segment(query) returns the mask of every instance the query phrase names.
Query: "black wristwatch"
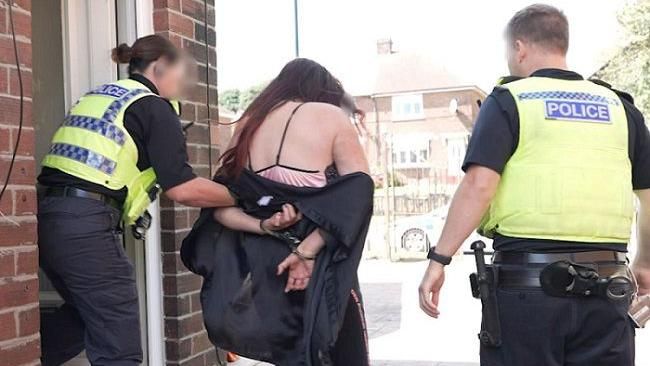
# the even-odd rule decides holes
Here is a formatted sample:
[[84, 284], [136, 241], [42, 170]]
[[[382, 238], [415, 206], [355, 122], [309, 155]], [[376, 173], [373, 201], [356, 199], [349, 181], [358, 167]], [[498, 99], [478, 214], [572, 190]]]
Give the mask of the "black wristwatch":
[[432, 247], [429, 251], [427, 257], [429, 259], [439, 263], [446, 266], [450, 264], [452, 260], [452, 257], [445, 256], [437, 253], [435, 251], [436, 247]]

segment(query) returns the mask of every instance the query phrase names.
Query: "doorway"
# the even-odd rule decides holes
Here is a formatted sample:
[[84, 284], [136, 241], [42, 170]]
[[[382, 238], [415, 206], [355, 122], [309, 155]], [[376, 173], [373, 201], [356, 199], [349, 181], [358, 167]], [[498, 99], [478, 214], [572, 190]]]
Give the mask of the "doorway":
[[[49, 0], [32, 3], [32, 18], [33, 78], [34, 82], [33, 113], [36, 145], [35, 158], [38, 165], [49, 148], [50, 139], [73, 103], [94, 87], [126, 76], [125, 69], [121, 69], [110, 60], [110, 50], [121, 42], [131, 43], [139, 36], [153, 32], [152, 16], [153, 5], [151, 0], [132, 2], [109, 0]], [[134, 264], [140, 301], [140, 320], [144, 358], [143, 365], [161, 363], [164, 358], [164, 344], [162, 322], [162, 293], [159, 244], [159, 212], [156, 205], [149, 209], [154, 217], [153, 230], [148, 234], [147, 247], [143, 241], [135, 241], [130, 234], [124, 236], [125, 249]], [[61, 305], [63, 301], [41, 271], [40, 276], [40, 301], [43, 314]], [[88, 365], [82, 353], [70, 365]]]

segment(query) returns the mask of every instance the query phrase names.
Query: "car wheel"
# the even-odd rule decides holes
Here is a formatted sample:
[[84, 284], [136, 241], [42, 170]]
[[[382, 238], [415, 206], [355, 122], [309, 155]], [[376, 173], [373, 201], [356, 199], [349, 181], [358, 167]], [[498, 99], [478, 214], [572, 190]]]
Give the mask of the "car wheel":
[[417, 228], [412, 228], [405, 231], [401, 238], [401, 246], [403, 250], [414, 252], [428, 252], [430, 245], [429, 239], [425, 232], [421, 229]]

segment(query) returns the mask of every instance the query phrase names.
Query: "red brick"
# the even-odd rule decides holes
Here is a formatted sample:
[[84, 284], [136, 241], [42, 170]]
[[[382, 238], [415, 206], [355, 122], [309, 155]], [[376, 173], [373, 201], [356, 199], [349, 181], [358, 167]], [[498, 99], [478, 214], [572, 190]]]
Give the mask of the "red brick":
[[191, 307], [190, 308], [190, 313], [196, 312], [202, 310], [202, 306], [201, 301], [200, 294], [199, 292], [189, 295], [191, 301], [190, 302]]
[[31, 274], [38, 272], [38, 252], [35, 246], [32, 250], [28, 251], [18, 251], [17, 254], [16, 271], [16, 275]]
[[34, 278], [35, 279], [23, 280], [9, 280], [1, 284], [0, 285], [0, 309], [25, 305], [38, 302], [38, 279]]
[[163, 9], [168, 8], [176, 10], [180, 10], [181, 9], [180, 0], [154, 0], [154, 9]]
[[187, 50], [192, 57], [200, 64], [205, 64], [207, 60], [206, 56], [206, 52], [205, 45], [201, 43], [187, 39], [183, 39], [183, 48]]
[[176, 253], [162, 253], [163, 259], [162, 258], [163, 274], [177, 274], [178, 272], [182, 272], [186, 271], [186, 269], [181, 261], [180, 256]]
[[[32, 72], [28, 70], [21, 69], [21, 73], [23, 88], [23, 96], [31, 98], [32, 94]], [[17, 69], [9, 69], [9, 95], [20, 96], [20, 87], [18, 77]]]
[[198, 167], [194, 166], [194, 173], [198, 176], [206, 178], [211, 178], [212, 176], [209, 167]]
[[204, 144], [207, 145], [209, 138], [209, 129], [207, 124], [203, 123], [196, 123], [186, 130], [187, 132], [187, 141], [194, 143]]
[[[32, 28], [31, 21], [31, 15], [23, 12], [17, 11], [14, 8], [13, 15], [14, 29], [17, 36], [23, 36], [31, 39]], [[8, 34], [12, 30], [7, 29]], [[8, 23], [8, 27], [10, 27], [11, 23]]]
[[10, 152], [13, 150], [14, 146], [11, 139], [11, 130], [8, 128], [1, 128], [0, 126], [0, 153], [5, 153]]
[[17, 330], [15, 318], [15, 314], [12, 312], [8, 312], [6, 313], [0, 314], [0, 342], [15, 338], [17, 335]]
[[[9, 69], [5, 67], [0, 67], [0, 93], [8, 93], [9, 87], [8, 73]], [[0, 10], [0, 17], [2, 16], [2, 12]]]
[[156, 10], [154, 13], [154, 29], [158, 32], [170, 31], [191, 38], [194, 36], [194, 23], [192, 19], [181, 14], [176, 13], [164, 10]]
[[32, 8], [31, 4], [33, 0], [13, 0], [16, 5], [21, 9], [31, 12], [31, 8]]
[[202, 279], [200, 276], [187, 272], [187, 273], [175, 275], [164, 275], [163, 281], [164, 293], [167, 295], [179, 295], [200, 290], [202, 283]]
[[214, 359], [215, 358], [209, 358], [208, 356], [214, 353], [207, 352], [209, 353], [200, 354], [192, 358], [181, 361], [178, 365], [181, 366], [198, 366], [213, 365], [215, 364]]
[[[209, 164], [209, 150], [207, 147], [207, 140], [205, 147], [195, 146], [188, 146], [187, 148], [188, 156], [190, 164]], [[207, 134], [206, 137], [210, 137]]]
[[[0, 40], [0, 63], [10, 64], [15, 65], [15, 58], [14, 47], [12, 39], [8, 37], [2, 37]], [[32, 62], [32, 54], [31, 45], [22, 41], [18, 40], [17, 43], [19, 57], [21, 65], [26, 67], [31, 68]]]
[[[207, 120], [208, 116], [208, 109], [207, 105], [196, 105], [196, 117], [198, 121], [202, 121]], [[216, 118], [211, 113], [210, 118]]]
[[201, 210], [199, 208], [195, 208], [191, 207], [193, 208], [189, 208], [189, 221], [192, 226], [196, 220], [197, 220], [200, 214]]
[[[0, 125], [13, 125], [17, 126], [19, 122], [20, 103], [19, 98], [0, 96]], [[23, 109], [23, 126], [32, 126], [31, 100], [24, 100]]]
[[[171, 252], [180, 250], [180, 247], [183, 239], [187, 236], [187, 232], [161, 232], [161, 241], [162, 251], [167, 252]], [[164, 226], [162, 226], [163, 229], [174, 229]]]
[[200, 2], [196, 0], [183, 0], [182, 5], [182, 12], [187, 15], [197, 20], [203, 20], [204, 18], [205, 10], [204, 5], [202, 1]]
[[[20, 134], [20, 141], [18, 147], [18, 155], [23, 156], [34, 156], [35, 138], [35, 133], [33, 128], [27, 127], [23, 127], [23, 128]], [[18, 127], [12, 129], [12, 137], [11, 152], [15, 148], [15, 144], [18, 133]]]
[[[36, 181], [35, 172], [35, 164], [34, 160], [15, 160], [11, 176], [9, 180], [10, 184], [17, 184], [34, 185]], [[8, 158], [0, 158], [0, 172], [2, 172], [0, 180], [2, 179], [1, 183], [4, 183], [5, 175], [10, 163]]]
[[13, 216], [14, 209], [13, 211], [14, 204], [13, 191], [14, 190], [7, 189], [4, 194], [2, 198], [0, 200], [0, 212], [5, 215], [8, 216]]
[[187, 314], [191, 312], [191, 296], [187, 295], [183, 296], [177, 296], [164, 296], [164, 312], [165, 316], [176, 317], [181, 316]]
[[180, 34], [187, 37], [194, 37], [194, 23], [191, 18], [189, 18], [180, 14], [170, 12], [168, 21], [169, 26], [169, 30]]
[[189, 339], [179, 340], [180, 339], [167, 340], [165, 345], [166, 347], [166, 356], [168, 360], [172, 361], [176, 361], [184, 359], [192, 355], [192, 340], [190, 337]]
[[14, 195], [15, 206], [14, 207], [14, 215], [17, 216], [33, 215], [36, 214], [37, 208], [37, 202], [36, 193], [34, 189], [30, 190], [15, 190]]
[[[14, 252], [10, 250], [4, 250], [0, 252], [0, 278], [12, 276], [15, 274], [15, 259]], [[0, 325], [2, 322], [0, 319]], [[0, 334], [2, 331], [0, 328]]]
[[154, 10], [153, 14], [153, 18], [154, 28], [156, 32], [162, 32], [169, 31], [168, 20], [168, 11], [166, 10]]
[[0, 366], [13, 366], [36, 362], [40, 356], [40, 340], [37, 338], [30, 341], [14, 344], [0, 348]]
[[207, 332], [203, 332], [203, 333], [191, 338], [192, 342], [192, 352], [193, 354], [197, 354], [206, 351], [206, 350], [214, 348], [214, 346], [210, 341], [207, 335]]
[[190, 316], [178, 319], [178, 318], [169, 319], [165, 330], [166, 336], [170, 338], [180, 338], [186, 335], [197, 333], [204, 330], [203, 317], [201, 313], [197, 313]]
[[6, 9], [8, 8], [6, 6], [3, 2], [0, 6], [0, 33], [7, 33], [7, 13]]
[[40, 307], [36, 306], [30, 309], [22, 311], [18, 314], [18, 334], [20, 337], [24, 337], [35, 334], [39, 332], [39, 321], [40, 319], [39, 308]]
[[[21, 222], [19, 227], [5, 220], [1, 220], [0, 223], [0, 247], [5, 246], [15, 246], [33, 244], [36, 242], [36, 222], [29, 223]], [[2, 300], [2, 296], [0, 296], [0, 301]]]
[[164, 228], [186, 228], [190, 225], [188, 217], [188, 210], [185, 208], [180, 208], [172, 210], [167, 209], [161, 210], [161, 223]]

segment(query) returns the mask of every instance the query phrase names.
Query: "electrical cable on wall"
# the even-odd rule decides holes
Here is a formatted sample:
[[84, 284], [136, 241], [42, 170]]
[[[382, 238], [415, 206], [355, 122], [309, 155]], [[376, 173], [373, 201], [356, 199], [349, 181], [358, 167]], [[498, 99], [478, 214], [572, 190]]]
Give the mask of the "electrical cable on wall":
[[208, 19], [208, 7], [207, 0], [204, 0], [204, 37], [206, 52], [206, 71], [205, 75], [206, 81], [206, 97], [207, 103], [208, 137], [208, 160], [210, 176], [212, 176], [212, 149], [211, 112], [210, 89], [210, 54], [209, 41], [208, 34], [209, 36]]
[[8, 7], [10, 26], [13, 44], [14, 54], [16, 63], [18, 83], [19, 85], [19, 114], [18, 129], [14, 148], [7, 172], [5, 181], [2, 188], [0, 191], [0, 202], [8, 186], [9, 182], [15, 163], [22, 133], [24, 112], [24, 96], [23, 83], [21, 71], [14, 23], [13, 14], [13, 5], [11, 0], [5, 2]]

